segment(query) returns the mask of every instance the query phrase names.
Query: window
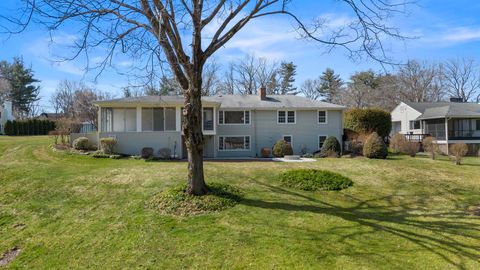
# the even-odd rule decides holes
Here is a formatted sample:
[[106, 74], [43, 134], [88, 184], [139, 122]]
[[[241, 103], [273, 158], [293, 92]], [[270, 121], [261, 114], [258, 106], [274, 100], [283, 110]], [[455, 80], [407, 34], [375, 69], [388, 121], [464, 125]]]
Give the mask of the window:
[[479, 131], [480, 131], [480, 120], [476, 120], [476, 130]]
[[204, 108], [203, 111], [203, 115], [202, 119], [203, 123], [203, 130], [214, 130], [214, 120], [213, 116], [214, 112], [213, 108]]
[[318, 111], [318, 123], [322, 124], [326, 124], [327, 122], [327, 111]]
[[278, 123], [284, 123], [286, 122], [285, 113], [287, 112], [283, 111], [278, 111]]
[[327, 136], [323, 135], [319, 135], [318, 146], [319, 144], [319, 149], [321, 149], [325, 140], [326, 140]]
[[250, 148], [250, 136], [231, 136], [225, 137], [221, 136], [220, 138], [219, 136], [219, 150], [228, 150], [232, 151], [245, 150], [249, 150]]
[[284, 124], [286, 123], [291, 124], [295, 123], [295, 111], [278, 111], [277, 123]]
[[142, 108], [142, 131], [172, 131], [176, 130], [176, 108]]
[[[113, 121], [113, 132], [129, 132], [136, 131], [136, 109], [134, 108], [125, 109], [123, 108], [114, 108], [112, 113]], [[107, 119], [106, 119], [108, 122], [108, 108], [107, 111]]]
[[219, 111], [219, 124], [226, 124], [224, 125], [231, 124], [250, 124], [250, 112], [248, 111]]
[[293, 147], [293, 136], [291, 135], [283, 135], [283, 140], [287, 142], [288, 143]]
[[170, 131], [175, 131], [176, 129], [176, 112], [175, 108], [165, 108], [165, 113], [164, 117], [165, 121], [165, 130]]
[[103, 132], [112, 132], [113, 130], [112, 120], [113, 116], [113, 112], [112, 108], [102, 108], [101, 111], [101, 127]]
[[420, 129], [420, 121], [415, 121], [416, 120], [408, 122], [410, 123], [410, 129]]

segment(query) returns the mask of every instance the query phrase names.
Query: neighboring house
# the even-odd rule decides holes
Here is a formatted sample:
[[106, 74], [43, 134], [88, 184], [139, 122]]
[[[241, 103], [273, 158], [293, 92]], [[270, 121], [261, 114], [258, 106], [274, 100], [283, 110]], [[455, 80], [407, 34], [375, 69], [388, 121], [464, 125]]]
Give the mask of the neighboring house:
[[55, 121], [64, 117], [64, 114], [62, 113], [48, 113], [44, 112], [42, 113], [35, 118], [42, 120], [46, 120]]
[[420, 140], [425, 136], [431, 136], [435, 137], [440, 145], [443, 152], [448, 153], [448, 145], [460, 142], [468, 144], [470, 149], [471, 154], [475, 154], [480, 146], [480, 104], [474, 103], [453, 102], [457, 100], [455, 99], [451, 102], [414, 103], [412, 102], [401, 102], [392, 112], [392, 133], [399, 133], [404, 134], [409, 138]]
[[0, 134], [4, 134], [4, 129], [5, 123], [9, 120], [13, 120], [15, 119], [13, 115], [13, 109], [12, 102], [10, 101], [4, 101], [3, 104], [0, 104]]
[[[343, 106], [308, 99], [304, 97], [288, 95], [276, 95], [266, 96], [265, 89], [260, 89], [260, 95], [225, 95], [202, 97], [203, 113], [203, 133], [205, 137], [204, 156], [210, 158], [251, 157], [261, 157], [261, 148], [266, 147], [271, 148], [277, 140], [284, 139], [293, 145], [294, 154], [311, 153], [319, 150], [327, 136], [334, 136], [341, 142], [343, 131], [342, 118]], [[156, 154], [160, 148], [170, 148], [175, 157], [186, 158], [186, 153], [181, 128], [181, 112], [184, 101], [183, 96], [145, 96], [99, 101], [95, 103], [99, 108], [99, 128], [98, 137], [115, 137], [118, 141], [116, 151], [124, 154], [139, 155], [143, 147], [153, 147]]]

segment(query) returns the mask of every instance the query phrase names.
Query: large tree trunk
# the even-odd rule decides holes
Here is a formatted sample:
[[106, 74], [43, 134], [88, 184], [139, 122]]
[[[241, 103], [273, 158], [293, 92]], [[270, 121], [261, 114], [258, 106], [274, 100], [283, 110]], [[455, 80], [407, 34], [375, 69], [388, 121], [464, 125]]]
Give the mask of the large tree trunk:
[[201, 71], [199, 72], [192, 72], [193, 74], [189, 80], [189, 89], [184, 91], [185, 101], [183, 115], [183, 125], [182, 127], [188, 154], [188, 186], [187, 191], [189, 194], [200, 195], [206, 194], [209, 190], [204, 181], [203, 162], [203, 151], [204, 143], [202, 129], [202, 115], [201, 92], [201, 75]]

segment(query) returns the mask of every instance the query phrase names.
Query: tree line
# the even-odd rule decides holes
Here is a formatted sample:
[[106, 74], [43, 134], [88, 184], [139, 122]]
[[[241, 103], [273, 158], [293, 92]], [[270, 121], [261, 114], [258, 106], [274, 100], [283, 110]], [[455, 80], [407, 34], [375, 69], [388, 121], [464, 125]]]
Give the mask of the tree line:
[[[260, 86], [267, 87], [267, 94], [299, 94], [315, 100], [320, 100], [356, 108], [364, 108], [373, 107], [391, 110], [401, 101], [420, 102], [430, 102], [447, 101], [449, 97], [457, 97], [466, 102], [480, 102], [480, 65], [475, 59], [469, 58], [452, 59], [439, 63], [425, 61], [409, 60], [406, 64], [397, 66], [392, 72], [376, 72], [372, 70], [354, 72], [346, 81], [331, 68], [327, 68], [316, 79], [305, 79], [297, 89], [296, 83], [297, 67], [293, 62], [282, 61], [279, 63], [252, 55], [248, 55], [236, 61], [228, 63], [223, 72], [220, 66], [215, 62], [208, 64], [202, 78], [203, 82], [202, 95], [233, 94], [256, 94]], [[163, 75], [157, 85], [150, 84], [141, 88], [129, 87], [122, 88], [124, 97], [147, 95], [157, 95], [182, 94], [181, 88], [174, 78]]]

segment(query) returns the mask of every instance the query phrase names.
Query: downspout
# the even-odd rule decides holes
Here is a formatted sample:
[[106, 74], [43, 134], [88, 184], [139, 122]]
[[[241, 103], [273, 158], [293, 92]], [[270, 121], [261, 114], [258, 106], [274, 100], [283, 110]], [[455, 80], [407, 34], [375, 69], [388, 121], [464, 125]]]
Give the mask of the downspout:
[[[253, 114], [253, 117], [254, 118], [249, 120], [252, 122], [254, 131], [254, 145], [255, 157], [258, 157], [257, 151], [258, 149], [257, 140], [257, 136], [256, 121], [256, 110], [252, 110]], [[250, 116], [251, 118], [252, 118], [252, 116]]]
[[446, 140], [446, 153], [448, 157], [449, 154], [449, 144], [448, 139], [449, 141], [448, 132], [448, 119], [449, 118], [445, 117], [445, 128], [446, 132], [445, 130]]

